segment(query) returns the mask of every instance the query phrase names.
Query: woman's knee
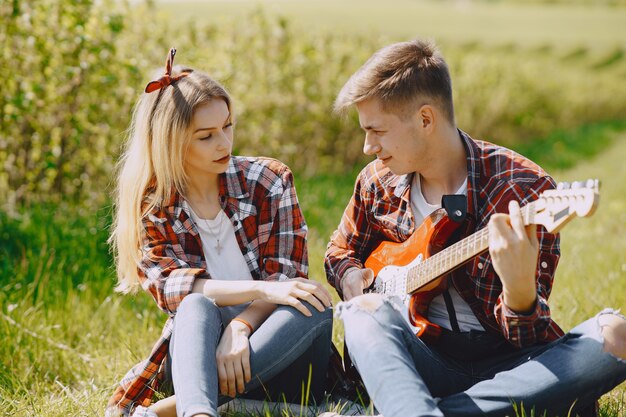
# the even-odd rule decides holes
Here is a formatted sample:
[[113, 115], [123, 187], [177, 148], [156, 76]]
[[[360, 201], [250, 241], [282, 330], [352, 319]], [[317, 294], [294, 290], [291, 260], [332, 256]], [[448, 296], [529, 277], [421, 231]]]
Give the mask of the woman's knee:
[[[333, 312], [332, 308], [326, 308], [322, 311], [317, 310], [314, 306], [306, 302], [302, 302], [311, 313], [310, 317], [303, 316], [306, 323], [313, 327], [318, 327], [321, 331], [325, 331], [332, 332], [332, 328]], [[295, 313], [302, 315], [302, 314], [298, 312]]]
[[324, 309], [323, 311], [319, 311], [316, 307], [304, 300], [299, 300], [304, 306], [311, 314], [310, 316], [306, 316], [300, 311], [294, 307], [286, 305], [280, 305], [277, 310], [283, 310], [291, 313], [294, 318], [299, 320], [303, 320], [309, 322], [324, 322], [329, 319], [332, 320], [332, 308], [329, 307]]
[[186, 295], [179, 305], [176, 315], [178, 317], [190, 315], [197, 317], [205, 317], [212, 314], [219, 315], [219, 308], [213, 301], [201, 294], [194, 293]]

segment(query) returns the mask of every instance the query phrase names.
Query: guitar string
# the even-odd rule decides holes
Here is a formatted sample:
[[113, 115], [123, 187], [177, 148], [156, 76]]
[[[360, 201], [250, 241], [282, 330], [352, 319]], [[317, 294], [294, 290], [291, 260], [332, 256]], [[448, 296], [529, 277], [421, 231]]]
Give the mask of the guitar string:
[[[406, 292], [410, 293], [439, 277], [455, 267], [477, 255], [488, 247], [488, 241], [489, 235], [487, 226], [477, 232], [439, 252], [428, 258], [421, 263], [409, 269], [407, 276]], [[536, 201], [533, 201], [521, 208], [521, 213], [524, 219], [524, 223], [528, 224], [532, 214], [534, 214], [534, 208]], [[467, 246], [468, 254], [457, 259], [459, 248], [465, 245]]]

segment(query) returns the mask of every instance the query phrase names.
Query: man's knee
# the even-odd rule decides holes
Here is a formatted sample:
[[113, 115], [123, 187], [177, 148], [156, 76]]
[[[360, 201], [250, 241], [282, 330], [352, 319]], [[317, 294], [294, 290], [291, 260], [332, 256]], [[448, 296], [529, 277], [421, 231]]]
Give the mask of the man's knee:
[[604, 350], [619, 358], [626, 360], [626, 319], [616, 314], [603, 314], [598, 317], [598, 321], [604, 341]]
[[354, 298], [349, 302], [356, 306], [356, 307], [360, 309], [371, 313], [377, 310], [384, 303], [384, 299], [382, 295], [374, 293], [369, 293]]

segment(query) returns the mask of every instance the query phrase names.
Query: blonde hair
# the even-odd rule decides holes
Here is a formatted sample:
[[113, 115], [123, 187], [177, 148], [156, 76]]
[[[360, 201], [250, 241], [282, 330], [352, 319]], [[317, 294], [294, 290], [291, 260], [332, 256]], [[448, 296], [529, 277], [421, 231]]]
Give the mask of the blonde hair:
[[[191, 139], [191, 121], [196, 107], [216, 99], [224, 99], [230, 111], [231, 107], [230, 97], [223, 87], [207, 75], [189, 68], [177, 66], [172, 69], [172, 78], [184, 71], [190, 74], [155, 92], [142, 94], [134, 109], [123, 154], [118, 165], [118, 175], [115, 196], [113, 226], [109, 241], [115, 260], [118, 278], [117, 291], [127, 293], [136, 291], [139, 286], [138, 267], [141, 261], [141, 251], [143, 232], [142, 219], [152, 210], [170, 200], [174, 191], [184, 196], [187, 180], [183, 163], [186, 149]], [[144, 200], [149, 193], [151, 198], [144, 204]], [[163, 74], [161, 70], [155, 79]]]
[[383, 110], [396, 112], [403, 116], [411, 114], [427, 101], [431, 100], [442, 110], [447, 120], [454, 125], [454, 116], [451, 80], [447, 64], [433, 42], [421, 40], [414, 40], [393, 44], [382, 48], [369, 58], [363, 66], [355, 73], [351, 77], [343, 87], [335, 100], [334, 108], [337, 113], [344, 113], [350, 106], [370, 98], [376, 98], [380, 100]]

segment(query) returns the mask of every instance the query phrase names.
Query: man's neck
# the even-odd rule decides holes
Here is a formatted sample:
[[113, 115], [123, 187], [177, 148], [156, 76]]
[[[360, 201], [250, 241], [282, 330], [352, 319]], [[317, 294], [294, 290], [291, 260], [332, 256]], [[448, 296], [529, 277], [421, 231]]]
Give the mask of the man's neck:
[[443, 130], [439, 136], [433, 143], [437, 143], [431, 151], [431, 164], [420, 172], [416, 173], [420, 175], [421, 189], [423, 195], [427, 202], [431, 204], [438, 204], [441, 200], [442, 195], [453, 194], [460, 188], [467, 177], [467, 171], [466, 152], [458, 131], [455, 127], [451, 126]]

